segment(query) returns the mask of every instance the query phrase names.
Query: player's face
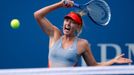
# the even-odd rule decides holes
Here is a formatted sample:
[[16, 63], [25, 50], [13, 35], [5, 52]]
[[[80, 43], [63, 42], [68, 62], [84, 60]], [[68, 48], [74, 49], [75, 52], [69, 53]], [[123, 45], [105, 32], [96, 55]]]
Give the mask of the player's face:
[[75, 34], [74, 35], [75, 31], [77, 31], [78, 25], [76, 22], [69, 18], [65, 18], [64, 20], [63, 31], [64, 35], [72, 36], [76, 35]]

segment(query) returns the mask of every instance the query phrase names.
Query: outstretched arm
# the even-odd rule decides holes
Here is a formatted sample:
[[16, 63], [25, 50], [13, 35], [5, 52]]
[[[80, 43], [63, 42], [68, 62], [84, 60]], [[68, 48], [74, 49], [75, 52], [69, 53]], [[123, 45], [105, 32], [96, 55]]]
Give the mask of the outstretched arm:
[[126, 58], [122, 57], [125, 55], [123, 54], [121, 54], [117, 56], [109, 61], [105, 62], [97, 63], [92, 54], [89, 46], [87, 45], [89, 45], [87, 41], [84, 43], [85, 52], [84, 50], [83, 55], [83, 57], [85, 61], [88, 66], [109, 66], [116, 63], [117, 64], [131, 63], [132, 63], [132, 60], [127, 58]]
[[122, 57], [125, 55], [123, 54], [121, 54], [117, 56], [113, 59], [109, 61], [100, 63], [100, 64], [97, 65], [102, 66], [108, 66], [114, 64], [114, 63], [119, 64], [132, 63], [132, 60], [127, 58]]

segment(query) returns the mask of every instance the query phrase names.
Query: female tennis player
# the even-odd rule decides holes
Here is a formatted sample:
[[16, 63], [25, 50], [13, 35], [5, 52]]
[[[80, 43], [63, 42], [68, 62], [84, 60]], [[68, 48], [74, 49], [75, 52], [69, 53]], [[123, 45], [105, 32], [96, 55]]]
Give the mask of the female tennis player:
[[[55, 10], [62, 7], [68, 8], [72, 7], [73, 1], [69, 0], [66, 1], [68, 1], [66, 5], [64, 2], [64, 0], [61, 1], [56, 3], [49, 6], [47, 6], [35, 12], [34, 15], [35, 18], [44, 32], [49, 36], [49, 67], [70, 67], [77, 66], [79, 58], [82, 56], [83, 57], [85, 61], [88, 66], [106, 66], [111, 65], [115, 63], [120, 63], [118, 64], [125, 63], [129, 63], [133, 62], [129, 59], [123, 57], [123, 54], [120, 55], [109, 61], [100, 63], [98, 64], [94, 58], [92, 54], [90, 49], [90, 45], [86, 39], [78, 38], [78, 36], [80, 33], [82, 29], [83, 23], [81, 16], [77, 13], [75, 12], [71, 12], [64, 17], [63, 28], [63, 35], [62, 33], [59, 29], [48, 20], [45, 16], [54, 10]], [[54, 19], [56, 19], [55, 17]]]

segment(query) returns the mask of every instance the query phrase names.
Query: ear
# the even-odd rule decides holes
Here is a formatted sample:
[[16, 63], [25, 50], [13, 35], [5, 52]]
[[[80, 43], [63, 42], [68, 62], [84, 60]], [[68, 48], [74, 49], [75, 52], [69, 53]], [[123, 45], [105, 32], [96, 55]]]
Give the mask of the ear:
[[78, 25], [77, 28], [78, 33], [81, 29], [81, 25]]
[[76, 33], [77, 31], [77, 36], [79, 36], [82, 30], [82, 25], [78, 25], [77, 28]]

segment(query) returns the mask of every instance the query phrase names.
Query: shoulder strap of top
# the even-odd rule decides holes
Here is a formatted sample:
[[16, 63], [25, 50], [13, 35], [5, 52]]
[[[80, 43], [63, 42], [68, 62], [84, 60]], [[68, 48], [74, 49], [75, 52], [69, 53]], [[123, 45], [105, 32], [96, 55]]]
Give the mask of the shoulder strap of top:
[[78, 39], [80, 38], [76, 37], [72, 46], [76, 49], [77, 49]]
[[55, 48], [55, 46], [60, 46], [62, 41], [62, 35], [54, 44], [50, 49]]

